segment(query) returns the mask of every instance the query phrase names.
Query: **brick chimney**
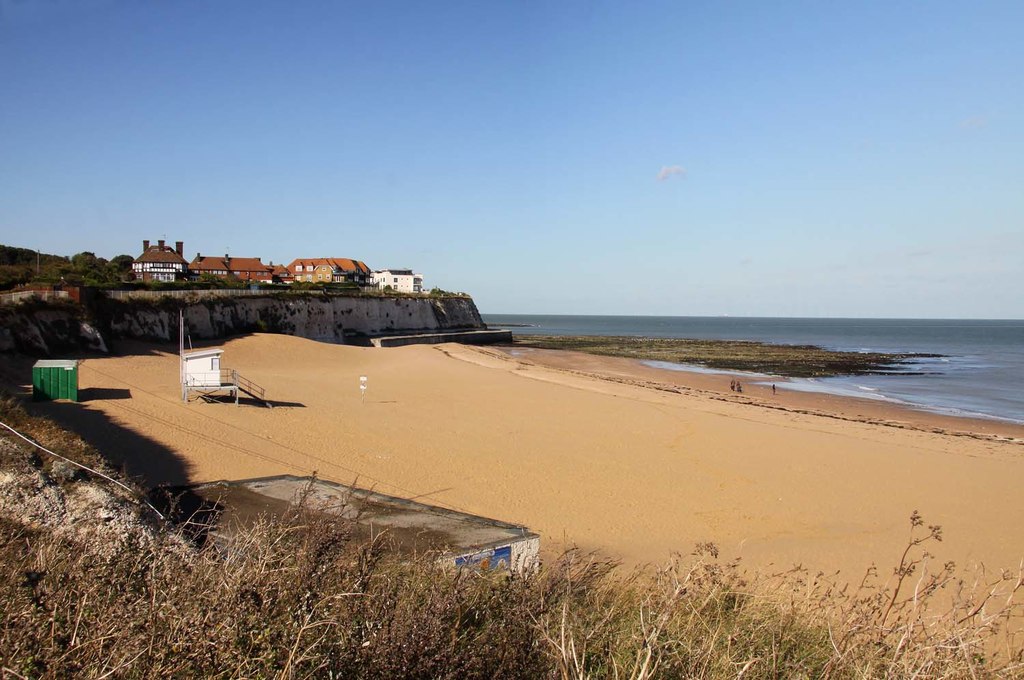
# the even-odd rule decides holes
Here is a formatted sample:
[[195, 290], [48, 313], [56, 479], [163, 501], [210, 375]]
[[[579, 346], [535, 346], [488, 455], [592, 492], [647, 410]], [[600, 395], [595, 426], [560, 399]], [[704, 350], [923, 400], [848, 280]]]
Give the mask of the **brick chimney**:
[[163, 239], [159, 239], [158, 242], [158, 246], [162, 249], [164, 248], [165, 244], [165, 240]]
[[183, 256], [183, 241], [177, 241], [175, 246], [175, 250], [176, 252], [179, 256]]
[[148, 240], [143, 240], [143, 250], [144, 252], [148, 250], [150, 245], [150, 241]]

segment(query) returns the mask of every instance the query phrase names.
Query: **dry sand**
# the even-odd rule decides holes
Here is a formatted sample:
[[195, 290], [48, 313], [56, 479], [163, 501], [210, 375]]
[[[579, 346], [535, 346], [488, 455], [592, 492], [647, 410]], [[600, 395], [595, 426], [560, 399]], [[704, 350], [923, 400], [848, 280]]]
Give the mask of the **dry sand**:
[[[87, 359], [80, 370], [83, 404], [44, 403], [34, 407], [65, 422], [149, 483], [183, 483], [316, 471], [321, 477], [526, 525], [540, 533], [547, 552], [572, 543], [633, 563], [661, 563], [673, 552], [689, 552], [697, 542], [714, 541], [726, 555], [741, 555], [748, 566], [786, 568], [796, 563], [857, 578], [869, 564], [894, 565], [906, 541], [911, 510], [944, 527], [946, 540], [935, 551], [939, 559], [1015, 569], [1024, 555], [1024, 444], [1024, 428], [997, 426], [996, 431], [966, 436], [931, 431], [940, 425], [924, 416], [872, 412], [861, 419], [900, 421], [899, 427], [862, 422], [851, 410], [832, 417], [807, 413], [806, 395], [787, 395], [793, 402], [757, 404], [758, 394], [735, 398], [700, 376], [669, 375], [625, 360], [557, 354], [546, 359], [454, 345], [378, 349], [337, 346], [288, 336], [256, 335], [223, 342], [225, 363], [266, 388], [276, 408], [180, 401], [175, 350], [134, 344], [130, 356]], [[370, 378], [365, 403], [360, 402], [359, 375]]]

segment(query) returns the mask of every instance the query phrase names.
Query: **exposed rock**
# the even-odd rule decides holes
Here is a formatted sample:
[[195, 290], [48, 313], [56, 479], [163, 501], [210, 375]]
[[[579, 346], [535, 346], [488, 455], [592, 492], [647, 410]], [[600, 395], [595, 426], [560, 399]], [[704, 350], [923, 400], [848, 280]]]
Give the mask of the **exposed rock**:
[[299, 295], [279, 295], [226, 297], [179, 301], [167, 298], [157, 300], [101, 301], [94, 312], [104, 323], [97, 324], [87, 319], [84, 308], [69, 305], [0, 307], [0, 351], [13, 351], [32, 356], [52, 356], [60, 353], [87, 350], [107, 353], [108, 349], [105, 337], [173, 342], [178, 338], [178, 311], [183, 311], [188, 333], [194, 339], [213, 339], [253, 332], [278, 333], [343, 344], [348, 339], [382, 334], [486, 329], [472, 298], [466, 297], [398, 297]]
[[[462, 329], [481, 329], [485, 327], [472, 299], [459, 297], [441, 298], [318, 296], [298, 297], [279, 295], [266, 297], [209, 299], [181, 306], [189, 334], [196, 339], [213, 339], [246, 332], [273, 332], [344, 344], [346, 337], [386, 333]], [[110, 329], [114, 337], [170, 341], [177, 337], [177, 305], [166, 308], [145, 308], [127, 304], [112, 305]]]
[[107, 345], [99, 331], [89, 323], [82, 321], [79, 327], [79, 332], [88, 349], [104, 353], [108, 352]]
[[[17, 464], [15, 455], [7, 455], [12, 467], [0, 471], [0, 517], [31, 528], [50, 530], [79, 544], [84, 549], [99, 555], [109, 555], [124, 548], [142, 545], [157, 540], [158, 531], [155, 524], [143, 518], [145, 512], [138, 503], [108, 489], [105, 481], [90, 478], [75, 467], [63, 461], [53, 461], [50, 476], [26, 464]], [[15, 452], [15, 446], [8, 440], [0, 437], [0, 445], [10, 454]], [[73, 484], [66, 484], [72, 480], [78, 480]]]
[[68, 462], [58, 459], [53, 462], [50, 469], [50, 477], [59, 483], [70, 483], [85, 478], [84, 470]]

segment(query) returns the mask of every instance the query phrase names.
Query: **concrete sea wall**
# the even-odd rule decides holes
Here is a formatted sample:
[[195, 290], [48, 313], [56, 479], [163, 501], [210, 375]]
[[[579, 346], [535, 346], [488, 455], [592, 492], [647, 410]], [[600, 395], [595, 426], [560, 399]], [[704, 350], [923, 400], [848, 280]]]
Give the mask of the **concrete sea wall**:
[[377, 347], [395, 347], [416, 344], [435, 344], [453, 342], [464, 344], [482, 344], [511, 343], [513, 340], [512, 331], [505, 329], [461, 330], [379, 336], [367, 339], [365, 343], [359, 343]]

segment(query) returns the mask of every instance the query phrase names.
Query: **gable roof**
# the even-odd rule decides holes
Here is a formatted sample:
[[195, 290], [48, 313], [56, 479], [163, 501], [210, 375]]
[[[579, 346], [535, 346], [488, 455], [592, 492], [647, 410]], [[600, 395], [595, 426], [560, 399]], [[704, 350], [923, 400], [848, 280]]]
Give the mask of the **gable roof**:
[[292, 272], [296, 271], [296, 267], [300, 265], [305, 269], [308, 267], [314, 267], [326, 265], [344, 272], [356, 272], [364, 274], [370, 274], [371, 270], [364, 262], [348, 258], [301, 258], [292, 261], [287, 267]]
[[172, 248], [167, 246], [154, 245], [145, 250], [134, 262], [143, 263], [162, 263], [181, 264], [188, 265], [187, 261]]
[[189, 269], [197, 271], [255, 271], [269, 272], [273, 269], [268, 265], [261, 262], [260, 258], [231, 257], [226, 259], [223, 257], [198, 255], [189, 265]]

